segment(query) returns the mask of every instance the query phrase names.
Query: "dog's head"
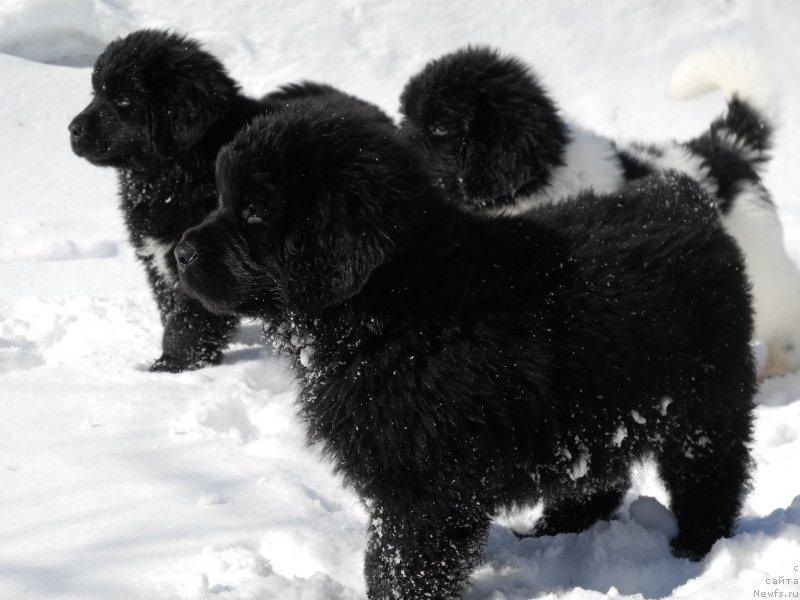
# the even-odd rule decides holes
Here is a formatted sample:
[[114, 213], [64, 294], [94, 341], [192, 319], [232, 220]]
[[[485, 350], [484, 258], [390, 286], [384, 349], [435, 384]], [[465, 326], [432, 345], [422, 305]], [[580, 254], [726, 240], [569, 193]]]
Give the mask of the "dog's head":
[[72, 148], [76, 154], [98, 165], [125, 167], [171, 158], [195, 145], [222, 115], [239, 90], [219, 61], [193, 41], [177, 34], [156, 30], [141, 30], [112, 42], [97, 59], [92, 74], [93, 100], [69, 125]]
[[317, 314], [358, 294], [375, 270], [392, 258], [397, 248], [414, 232], [434, 191], [417, 154], [383, 119], [376, 119], [372, 110], [343, 96], [319, 101], [314, 98], [296, 101], [276, 113], [258, 117], [221, 150], [217, 160], [217, 183], [221, 205], [203, 224], [186, 232], [175, 251], [183, 288], [212, 311], [237, 313], [274, 319], [285, 315], [286, 309], [299, 314]]
[[531, 192], [546, 183], [553, 168], [563, 163], [564, 148], [567, 142], [567, 130], [555, 106], [530, 70], [515, 58], [502, 56], [488, 48], [467, 47], [428, 63], [422, 71], [410, 79], [401, 95], [402, 131], [425, 152], [439, 184], [451, 199], [470, 209], [499, 208], [511, 203], [518, 194]]

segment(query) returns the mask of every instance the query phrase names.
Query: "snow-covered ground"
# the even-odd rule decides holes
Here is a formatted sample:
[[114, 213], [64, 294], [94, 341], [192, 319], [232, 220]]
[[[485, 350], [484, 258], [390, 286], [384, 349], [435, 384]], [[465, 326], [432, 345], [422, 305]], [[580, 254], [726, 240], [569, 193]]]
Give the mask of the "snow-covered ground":
[[[159, 353], [160, 325], [144, 277], [128, 245], [117, 206], [114, 176], [71, 155], [65, 125], [89, 101], [89, 68], [98, 52], [114, 37], [141, 27], [169, 27], [195, 35], [222, 59], [247, 92], [256, 95], [298, 78], [323, 79], [376, 103], [396, 115], [397, 97], [406, 79], [431, 58], [470, 42], [494, 44], [533, 63], [569, 115], [600, 132], [624, 138], [684, 138], [700, 131], [725, 105], [718, 95], [680, 104], [664, 94], [671, 67], [690, 49], [721, 39], [751, 44], [763, 56], [784, 101], [779, 141], [767, 179], [782, 213], [791, 255], [800, 260], [800, 101], [800, 5], [794, 0], [511, 1], [457, 0], [446, 2], [335, 0], [162, 2], [155, 0], [0, 0], [0, 184], [0, 600], [77, 599], [343, 600], [364, 598], [361, 564], [366, 513], [304, 439], [293, 409], [294, 387], [283, 365], [260, 344], [258, 324], [246, 323], [222, 366], [179, 375], [150, 374], [145, 369]], [[469, 599], [724, 598], [799, 597], [800, 533], [800, 375], [767, 381], [758, 396], [754, 487], [735, 538], [719, 541], [701, 564], [672, 558], [667, 535], [674, 526], [663, 491], [649, 467], [643, 465], [618, 521], [599, 523], [583, 534], [519, 541], [501, 525], [494, 529]]]

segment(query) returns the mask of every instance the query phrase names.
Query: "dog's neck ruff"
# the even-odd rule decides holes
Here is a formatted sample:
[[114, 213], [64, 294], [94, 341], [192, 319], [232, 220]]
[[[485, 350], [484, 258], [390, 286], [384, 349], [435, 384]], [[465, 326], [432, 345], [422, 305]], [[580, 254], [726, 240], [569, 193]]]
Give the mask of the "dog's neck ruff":
[[[583, 192], [591, 190], [599, 194], [610, 193], [620, 188], [624, 182], [624, 172], [613, 144], [608, 140], [592, 132], [573, 125], [566, 125], [570, 140], [566, 146], [564, 156], [564, 165], [556, 167], [550, 173], [546, 183], [531, 193], [517, 195], [511, 203], [498, 201], [491, 203], [500, 206], [489, 209], [489, 213], [495, 215], [520, 215], [537, 206], [556, 203], [572, 198]], [[524, 189], [528, 182], [518, 189]]]

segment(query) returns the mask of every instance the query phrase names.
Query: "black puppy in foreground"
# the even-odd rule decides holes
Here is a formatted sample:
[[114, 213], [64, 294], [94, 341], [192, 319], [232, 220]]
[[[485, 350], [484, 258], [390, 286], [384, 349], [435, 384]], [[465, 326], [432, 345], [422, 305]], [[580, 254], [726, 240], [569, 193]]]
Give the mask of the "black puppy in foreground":
[[[141, 30], [112, 42], [96, 60], [92, 76], [93, 100], [69, 125], [73, 152], [94, 164], [118, 169], [121, 203], [131, 242], [144, 265], [158, 305], [163, 326], [162, 355], [151, 367], [151, 371], [181, 371], [218, 363], [239, 321], [235, 316], [212, 314], [180, 290], [173, 251], [185, 230], [201, 222], [218, 204], [214, 178], [216, 153], [245, 123], [259, 113], [277, 110], [302, 97], [348, 97], [329, 85], [307, 82], [287, 85], [257, 101], [242, 94], [221, 63], [192, 39], [161, 30]], [[391, 122], [377, 107], [363, 103], [376, 119]]]
[[492, 516], [501, 508], [543, 499], [547, 507], [538, 534], [579, 531], [612, 514], [627, 490], [630, 463], [652, 452], [669, 493], [680, 532], [672, 542], [675, 555], [700, 559], [718, 538], [730, 535], [747, 488], [755, 373], [749, 345], [752, 319], [741, 254], [723, 230], [711, 199], [689, 178], [672, 174], [656, 176], [608, 197], [587, 196], [519, 218], [487, 218], [459, 211], [441, 198], [415, 150], [359, 107], [343, 101], [335, 112], [310, 100], [297, 102], [274, 116], [257, 118], [221, 151], [216, 169], [221, 205], [202, 225], [188, 231], [176, 249], [182, 286], [213, 312], [263, 317], [274, 340], [292, 356], [300, 385], [300, 409], [312, 441], [321, 443], [348, 484], [355, 488], [371, 512], [365, 567], [369, 599], [451, 598], [460, 594], [480, 556]]

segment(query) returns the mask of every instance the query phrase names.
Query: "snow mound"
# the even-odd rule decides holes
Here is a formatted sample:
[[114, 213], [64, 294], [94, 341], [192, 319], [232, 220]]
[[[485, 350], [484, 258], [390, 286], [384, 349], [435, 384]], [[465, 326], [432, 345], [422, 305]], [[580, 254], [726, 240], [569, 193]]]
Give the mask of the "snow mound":
[[[628, 523], [620, 521], [600, 522], [580, 534], [564, 534], [553, 537], [529, 538], [517, 542], [510, 531], [497, 527], [491, 532], [483, 564], [475, 573], [472, 588], [465, 597], [469, 600], [483, 600], [490, 598], [500, 600], [525, 600], [549, 593], [556, 593], [564, 589], [580, 588], [606, 594], [613, 590], [628, 595], [640, 594], [646, 598], [660, 598], [668, 595], [677, 587], [700, 574], [703, 568], [700, 564], [674, 558], [671, 554], [667, 537], [659, 527], [652, 529], [632, 520]], [[652, 512], [652, 505], [646, 501], [642, 512]]]
[[642, 496], [632, 503], [629, 510], [631, 519], [649, 530], [662, 532], [669, 540], [678, 534], [678, 524], [671, 512], [656, 499], [648, 496]]
[[765, 406], [774, 407], [785, 406], [797, 401], [800, 396], [800, 373], [795, 373], [776, 378], [772, 378], [762, 382], [760, 392], [757, 398], [758, 404]]
[[101, 258], [111, 258], [117, 256], [119, 249], [117, 242], [104, 241], [81, 243], [67, 239], [63, 240], [51, 240], [46, 242], [36, 241], [25, 246], [18, 246], [9, 252], [0, 252], [0, 262], [36, 262], [70, 260], [79, 260]]
[[153, 355], [158, 351], [159, 330], [153, 314], [155, 309], [151, 304], [129, 296], [64, 297], [45, 300], [37, 298], [25, 298], [6, 308], [0, 308], [0, 371], [17, 370], [45, 364], [64, 365], [94, 373], [97, 358], [106, 355], [111, 344], [120, 344], [121, 351], [116, 354], [120, 369], [130, 369], [131, 364], [148, 360], [148, 352]]
[[7, 3], [0, 10], [0, 52], [42, 63], [76, 67], [91, 66], [97, 56], [111, 40], [125, 30], [130, 22], [130, 15], [111, 2], [87, 0], [73, 0], [67, 3], [56, 0], [37, 0], [29, 2]]
[[19, 341], [11, 340], [0, 337], [0, 373], [13, 371], [30, 369], [44, 364], [44, 360], [32, 345], [25, 340]]
[[58, 225], [31, 219], [18, 218], [13, 220], [0, 221], [0, 262], [40, 262], [70, 260], [81, 260], [99, 258], [111, 258], [119, 255], [121, 242], [107, 239], [85, 239], [77, 241], [65, 235]]
[[260, 430], [251, 421], [248, 408], [243, 400], [238, 398], [230, 398], [215, 406], [206, 409], [199, 419], [200, 424], [222, 434], [231, 435], [245, 441], [252, 440], [260, 434]]
[[307, 578], [297, 577], [287, 578], [275, 573], [270, 562], [261, 555], [254, 544], [247, 542], [242, 542], [229, 545], [206, 548], [194, 564], [196, 574], [193, 582], [189, 579], [182, 591], [180, 598], [227, 600], [257, 600], [265, 598], [279, 598], [283, 600], [359, 600], [362, 596], [359, 592], [345, 587], [322, 573], [315, 573]]
[[796, 534], [800, 537], [800, 496], [796, 496], [788, 508], [784, 509], [777, 509], [765, 517], [761, 518], [751, 518], [743, 520], [737, 529], [737, 533], [751, 533], [760, 532], [769, 535], [775, 535], [792, 528], [796, 530]]

